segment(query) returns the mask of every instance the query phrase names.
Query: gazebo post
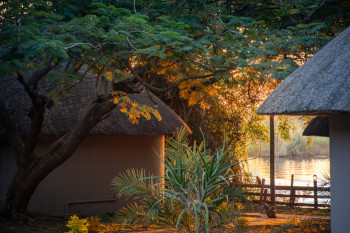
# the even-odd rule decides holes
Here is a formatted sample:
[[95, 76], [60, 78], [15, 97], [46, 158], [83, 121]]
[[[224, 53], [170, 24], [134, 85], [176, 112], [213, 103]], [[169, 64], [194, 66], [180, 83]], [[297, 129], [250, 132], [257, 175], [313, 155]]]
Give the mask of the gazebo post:
[[349, 216], [350, 200], [349, 198], [350, 188], [348, 179], [350, 175], [350, 171], [349, 167], [350, 161], [350, 114], [330, 114], [330, 126], [329, 130], [330, 138], [330, 164], [331, 186], [331, 232], [340, 233], [349, 232]]
[[274, 115], [270, 115], [270, 181], [271, 199], [271, 205], [274, 206], [276, 205], [275, 198], [275, 146], [274, 127]]

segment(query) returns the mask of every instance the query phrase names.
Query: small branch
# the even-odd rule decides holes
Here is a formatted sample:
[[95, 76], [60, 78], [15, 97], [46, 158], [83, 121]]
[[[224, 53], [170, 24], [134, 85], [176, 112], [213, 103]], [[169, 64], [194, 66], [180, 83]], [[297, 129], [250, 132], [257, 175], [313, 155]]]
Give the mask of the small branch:
[[76, 43], [72, 45], [67, 47], [64, 47], [64, 49], [69, 50], [76, 47], [80, 46], [85, 45], [89, 46], [95, 49], [95, 50], [99, 50], [99, 49], [90, 43]]
[[150, 100], [155, 104], [157, 104], [155, 100], [154, 101], [152, 93], [148, 90], [150, 89], [146, 88], [147, 93]]
[[313, 13], [314, 15], [314, 12], [320, 8], [321, 7], [322, 7], [325, 2], [325, 0], [323, 0], [321, 4], [310, 13], [303, 21], [304, 24], [312, 15]]
[[137, 13], [136, 8], [136, 0], [133, 0], [134, 13], [136, 14]]
[[135, 48], [132, 44], [129, 39], [129, 37], [127, 37], [127, 41], [129, 45], [133, 50], [137, 50], [137, 48]]
[[[97, 62], [101, 60], [103, 57], [103, 55], [99, 55], [101, 56], [95, 60], [97, 61], [95, 61], [88, 66], [90, 67], [88, 67], [80, 78], [78, 82], [76, 82], [62, 90], [61, 93], [66, 91], [70, 89], [78, 84], [82, 82], [82, 81], [90, 70], [91, 70], [92, 66], [93, 67], [97, 68], [95, 66]], [[73, 59], [75, 59], [74, 57]]]

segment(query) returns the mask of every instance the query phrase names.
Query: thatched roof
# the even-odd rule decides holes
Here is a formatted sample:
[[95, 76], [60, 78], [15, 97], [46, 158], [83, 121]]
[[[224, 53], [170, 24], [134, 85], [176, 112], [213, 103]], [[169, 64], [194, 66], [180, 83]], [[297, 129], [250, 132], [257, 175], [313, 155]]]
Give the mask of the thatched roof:
[[329, 137], [329, 117], [325, 116], [319, 116], [315, 118], [314, 118], [305, 129], [303, 133], [303, 136], [318, 136]]
[[264, 114], [313, 115], [317, 115], [328, 114], [334, 112], [350, 112], [350, 26], [325, 46], [303, 65], [296, 70], [274, 90], [257, 110], [257, 114]]
[[[174, 132], [181, 127], [185, 127], [190, 131], [186, 123], [181, 120], [178, 115], [156, 96], [152, 96], [152, 101], [146, 92], [139, 94], [128, 95], [132, 100], [140, 104], [145, 104], [157, 109], [163, 120], [159, 121], [152, 115], [151, 120], [147, 120], [141, 116], [139, 120], [139, 124], [131, 124], [126, 115], [117, 108], [111, 111], [110, 115], [93, 128], [90, 134], [95, 135], [166, 135]], [[53, 135], [57, 136], [64, 135], [72, 129], [85, 112], [87, 104], [95, 98], [94, 86], [96, 81], [92, 78], [85, 78], [84, 81], [75, 88], [72, 89], [54, 105], [51, 109], [46, 112], [45, 120], [43, 126], [42, 135]], [[4, 101], [12, 116], [21, 135], [26, 135], [29, 130], [30, 121], [28, 115], [28, 111], [31, 106], [31, 102], [22, 85], [13, 76], [0, 80], [0, 98]], [[39, 89], [42, 93], [46, 92], [50, 85], [45, 85]], [[0, 125], [0, 135], [4, 135], [4, 130]]]

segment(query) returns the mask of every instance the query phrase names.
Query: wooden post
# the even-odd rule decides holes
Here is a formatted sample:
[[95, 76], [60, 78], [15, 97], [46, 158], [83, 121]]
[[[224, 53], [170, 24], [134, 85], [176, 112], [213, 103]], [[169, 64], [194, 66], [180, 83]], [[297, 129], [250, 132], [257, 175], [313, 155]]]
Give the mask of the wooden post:
[[261, 185], [261, 180], [259, 176], [256, 176], [256, 180], [259, 185]]
[[318, 207], [318, 203], [317, 190], [317, 175], [315, 175], [313, 176], [314, 186], [314, 207], [317, 211]]
[[259, 204], [262, 205], [263, 200], [264, 188], [265, 180], [263, 177], [261, 184], [260, 197]]
[[264, 190], [264, 195], [263, 202], [266, 203], [267, 203], [267, 189]]
[[291, 183], [290, 198], [290, 204], [291, 208], [294, 208], [295, 199], [295, 195], [294, 182], [294, 174], [292, 174], [291, 177]]
[[270, 115], [270, 181], [271, 199], [271, 205], [274, 206], [276, 205], [275, 198], [275, 142], [274, 137], [274, 115]]

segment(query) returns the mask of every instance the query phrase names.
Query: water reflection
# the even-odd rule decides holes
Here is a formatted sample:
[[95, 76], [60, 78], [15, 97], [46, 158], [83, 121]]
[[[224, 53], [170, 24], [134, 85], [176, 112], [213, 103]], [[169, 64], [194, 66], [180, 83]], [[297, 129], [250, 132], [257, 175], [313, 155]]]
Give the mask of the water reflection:
[[[276, 157], [275, 162], [275, 185], [290, 185], [291, 175], [294, 174], [294, 186], [313, 186], [313, 176], [317, 175], [319, 181], [318, 184], [322, 185], [322, 181], [324, 178], [324, 174], [330, 174], [330, 160], [328, 156], [316, 156], [312, 157]], [[270, 172], [270, 157], [254, 157], [247, 160], [248, 166], [248, 170], [254, 177], [258, 176], [261, 178], [265, 178], [265, 184], [269, 184]], [[296, 202], [313, 203], [313, 199], [307, 198], [297, 198]], [[319, 203], [322, 204], [329, 203], [331, 199], [319, 199]], [[318, 195], [328, 195], [328, 193], [324, 192], [318, 192]], [[277, 191], [279, 193], [289, 194], [289, 192]], [[297, 194], [302, 194], [302, 191], [297, 191]], [[277, 198], [277, 200], [281, 200], [281, 198]]]
[[[289, 181], [290, 184], [291, 175], [294, 174], [294, 179], [297, 181], [313, 181], [313, 175], [317, 175], [318, 178], [323, 178], [323, 174], [330, 174], [330, 160], [328, 156], [315, 156], [313, 157], [276, 157], [275, 162], [275, 176], [276, 180], [280, 180]], [[253, 176], [257, 176], [268, 179], [270, 176], [270, 161], [269, 157], [258, 157], [254, 158], [251, 158], [247, 161], [248, 165], [248, 169], [252, 174]]]

